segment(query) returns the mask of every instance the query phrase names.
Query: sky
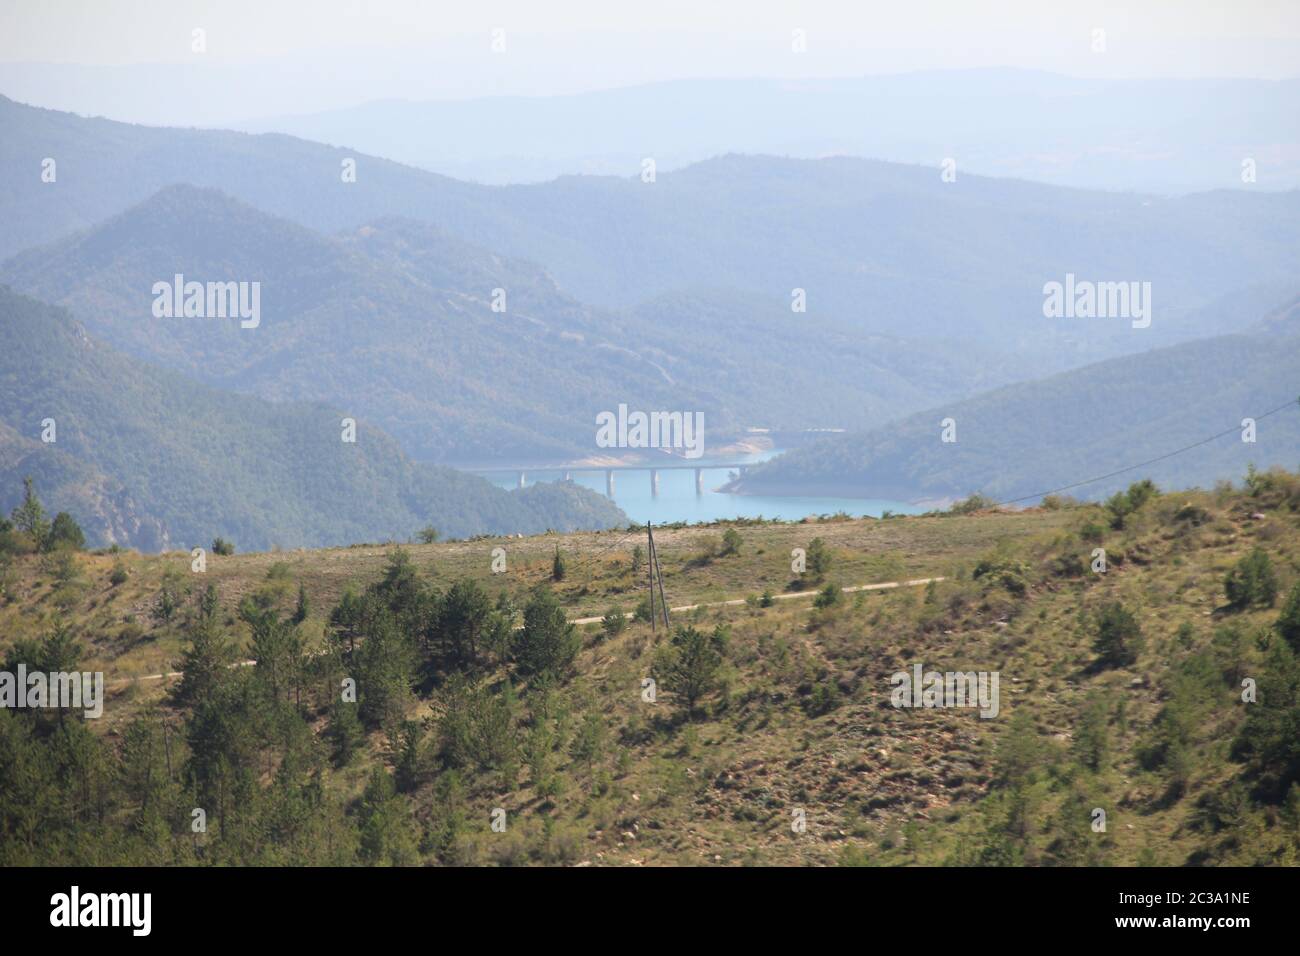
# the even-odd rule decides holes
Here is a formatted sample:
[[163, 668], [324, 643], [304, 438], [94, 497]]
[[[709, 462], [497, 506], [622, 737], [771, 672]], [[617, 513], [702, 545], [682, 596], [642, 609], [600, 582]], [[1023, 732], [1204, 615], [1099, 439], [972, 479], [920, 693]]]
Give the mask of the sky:
[[[1300, 75], [1300, 2], [1289, 0], [1146, 0], [1142, 2], [1053, 2], [1049, 0], [913, 0], [884, 3], [869, 0], [774, 2], [763, 0], [550, 0], [485, 0], [473, 3], [420, 0], [221, 0], [0, 0], [0, 92], [27, 103], [139, 122], [199, 125], [340, 108], [378, 99], [456, 99], [495, 95], [546, 95], [612, 88], [669, 79], [716, 77], [827, 77], [975, 67], [1017, 67], [1093, 77], [1248, 77], [1272, 79]], [[806, 49], [795, 52], [795, 30], [803, 31]], [[203, 30], [203, 50], [195, 50], [194, 30]], [[1104, 31], [1104, 49], [1096, 49], [1097, 30]]]

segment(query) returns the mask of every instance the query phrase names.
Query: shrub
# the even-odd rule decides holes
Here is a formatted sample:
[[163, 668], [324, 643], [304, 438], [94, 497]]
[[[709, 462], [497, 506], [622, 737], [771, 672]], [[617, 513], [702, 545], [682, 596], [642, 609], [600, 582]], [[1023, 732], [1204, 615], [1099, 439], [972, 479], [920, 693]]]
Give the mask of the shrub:
[[1255, 548], [1238, 562], [1232, 571], [1225, 577], [1225, 591], [1229, 604], [1235, 609], [1243, 609], [1253, 606], [1271, 607], [1276, 599], [1278, 585], [1271, 561], [1266, 553], [1259, 548]]
[[826, 680], [815, 685], [810, 695], [804, 699], [801, 705], [807, 716], [816, 717], [829, 713], [838, 707], [840, 703], [840, 692], [838, 686], [834, 680]]
[[633, 619], [643, 623], [649, 623], [652, 619], [652, 604], [648, 597], [640, 600], [634, 611]]
[[617, 605], [609, 609], [602, 619], [601, 626], [605, 638], [612, 638], [618, 635], [625, 629], [627, 621], [623, 609]]
[[948, 510], [949, 515], [968, 515], [979, 511], [993, 509], [998, 503], [993, 499], [978, 492], [972, 494], [967, 498], [953, 503]]
[[1258, 701], [1246, 709], [1246, 719], [1232, 747], [1232, 757], [1247, 760], [1247, 773], [1256, 780], [1258, 793], [1270, 802], [1280, 802], [1295, 783], [1300, 782], [1300, 664], [1286, 642], [1274, 641], [1270, 646], [1260, 679]]
[[1081, 554], [1073, 552], [1066, 552], [1058, 555], [1049, 562], [1048, 566], [1051, 573], [1055, 576], [1059, 577], [1076, 578], [1081, 576], [1090, 569], [1090, 565]]
[[692, 557], [691, 562], [693, 566], [701, 567], [710, 565], [719, 554], [722, 548], [720, 540], [714, 537], [708, 537], [701, 540], [699, 544], [700, 548], [699, 553]]
[[722, 556], [733, 556], [739, 554], [743, 539], [739, 533], [735, 528], [730, 527], [725, 530], [723, 535], [722, 548], [720, 552]]
[[1104, 540], [1106, 528], [1095, 520], [1089, 520], [1082, 525], [1079, 531], [1079, 535], [1084, 541], [1094, 544], [1099, 544]]
[[1136, 661], [1143, 644], [1143, 638], [1140, 626], [1134, 615], [1117, 601], [1103, 607], [1097, 618], [1097, 632], [1093, 647], [1098, 656], [1098, 664], [1103, 667], [1117, 667], [1128, 666]]
[[55, 517], [46, 539], [46, 547], [48, 551], [57, 548], [68, 548], [74, 550], [84, 550], [86, 542], [83, 531], [74, 519], [66, 512], [59, 512]]
[[822, 538], [818, 537], [813, 540], [806, 551], [806, 567], [813, 576], [814, 580], [821, 581], [829, 571], [832, 563], [832, 557]]
[[1062, 510], [1073, 508], [1078, 506], [1078, 501], [1070, 496], [1065, 496], [1057, 494], [1050, 494], [1043, 497], [1040, 504], [1044, 509], [1053, 511]]
[[1126, 491], [1116, 493], [1106, 500], [1105, 506], [1110, 515], [1111, 528], [1118, 530], [1124, 528], [1127, 520], [1131, 515], [1138, 511], [1149, 501], [1158, 494], [1158, 488], [1148, 479], [1144, 479], [1130, 485]]
[[125, 566], [119, 561], [114, 564], [111, 570], [109, 578], [110, 584], [115, 587], [119, 586], [125, 583], [128, 579], [129, 574]]
[[1026, 592], [1028, 585], [1028, 568], [1023, 564], [1003, 555], [994, 554], [984, 558], [975, 567], [972, 576], [975, 580], [980, 580], [989, 586], [1001, 586], [1012, 594], [1019, 596]]
[[829, 583], [823, 587], [814, 600], [814, 606], [819, 609], [826, 608], [836, 605], [841, 599], [841, 590], [833, 584]]
[[226, 541], [223, 537], [218, 537], [213, 540], [211, 550], [215, 555], [228, 556], [235, 554], [235, 549], [233, 543]]
[[1275, 483], [1275, 476], [1268, 471], [1262, 472], [1258, 471], [1253, 463], [1250, 463], [1244, 481], [1247, 490], [1251, 497], [1259, 497], [1273, 490]]

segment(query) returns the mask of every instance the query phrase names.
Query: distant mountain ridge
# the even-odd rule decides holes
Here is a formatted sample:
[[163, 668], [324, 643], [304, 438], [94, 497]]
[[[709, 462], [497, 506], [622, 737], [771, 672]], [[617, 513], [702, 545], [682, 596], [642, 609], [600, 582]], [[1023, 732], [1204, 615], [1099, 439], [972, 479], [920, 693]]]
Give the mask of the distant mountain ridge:
[[[420, 83], [402, 84], [415, 99], [384, 98], [338, 108], [360, 90], [299, 89], [293, 100], [274, 99], [285, 73], [266, 75], [257, 66], [209, 67], [200, 74], [176, 64], [105, 68], [51, 64], [0, 64], [0, 89], [18, 100], [130, 119], [114, 110], [115, 92], [135, 90], [125, 99], [149, 102], [153, 123], [231, 127], [252, 132], [279, 132], [359, 150], [460, 178], [489, 182], [543, 181], [567, 174], [631, 175], [645, 156], [656, 156], [662, 172], [730, 151], [810, 158], [839, 154], [931, 165], [953, 155], [966, 171], [1076, 187], [1173, 193], [1239, 186], [1242, 157], [1256, 157], [1261, 189], [1300, 187], [1300, 167], [1287, 148], [1300, 140], [1295, 79], [1099, 79], [1028, 69], [965, 69], [819, 78], [707, 78], [657, 82], [563, 95], [484, 96], [467, 99], [419, 99]], [[267, 97], [238, 115], [211, 110], [232, 88], [246, 90], [260, 83]], [[305, 97], [323, 106], [286, 106]]]
[[[0, 181], [29, 184], [0, 193], [0, 212], [11, 226], [0, 239], [0, 257], [92, 225], [179, 181], [221, 190], [259, 209], [326, 233], [351, 230], [390, 215], [422, 220], [457, 238], [544, 267], [566, 294], [595, 307], [623, 308], [694, 287], [757, 293], [788, 310], [794, 289], [806, 289], [809, 321], [900, 337], [935, 335], [1026, 351], [1035, 369], [1058, 370], [1110, 355], [1235, 328], [1183, 328], [1188, 315], [1216, 299], [1268, 283], [1295, 282], [1294, 262], [1300, 259], [1300, 192], [1219, 191], [1177, 198], [1094, 192], [972, 175], [959, 162], [956, 182], [943, 182], [938, 168], [846, 158], [806, 160], [727, 155], [643, 182], [637, 177], [572, 176], [531, 186], [492, 187], [463, 182], [362, 154], [279, 135], [139, 127], [41, 110], [0, 98]], [[1095, 280], [1148, 280], [1157, 289], [1160, 316], [1139, 342], [1117, 329], [1046, 329], [1041, 321], [1042, 285], [1069, 272]], [[41, 157], [59, 157], [59, 182], [39, 184]], [[356, 182], [343, 182], [342, 163], [356, 160]]]

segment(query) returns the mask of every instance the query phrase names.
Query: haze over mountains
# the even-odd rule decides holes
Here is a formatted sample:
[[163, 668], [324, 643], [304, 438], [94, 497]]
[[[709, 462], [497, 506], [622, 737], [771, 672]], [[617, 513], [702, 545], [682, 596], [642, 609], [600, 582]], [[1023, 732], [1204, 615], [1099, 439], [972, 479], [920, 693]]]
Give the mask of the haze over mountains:
[[[714, 443], [754, 422], [791, 429], [844, 421], [881, 422], [942, 396], [954, 397], [996, 377], [953, 348], [923, 349], [913, 342], [830, 329], [811, 337], [778, 306], [752, 295], [701, 292], [659, 297], [626, 315], [584, 306], [559, 291], [546, 273], [529, 263], [507, 260], [409, 219], [381, 219], [337, 237], [326, 237], [208, 190], [176, 185], [83, 234], [18, 255], [0, 267], [0, 280], [39, 298], [66, 306], [94, 333], [130, 352], [216, 385], [279, 400], [325, 400], [382, 424], [418, 459], [431, 461], [568, 460], [593, 453], [596, 415], [623, 402], [633, 408], [702, 410]], [[231, 321], [154, 317], [151, 288], [177, 274], [199, 281], [255, 277], [261, 284], [262, 322], [254, 330]], [[506, 290], [507, 312], [492, 312], [492, 292]]]
[[1294, 108], [1300, 80], [1088, 80], [1033, 70], [982, 69], [807, 80], [730, 79], [685, 80], [563, 96], [485, 98], [454, 101], [385, 100], [312, 114], [266, 117], [235, 124], [250, 132], [279, 132], [381, 155], [459, 178], [498, 183], [540, 181], [575, 173], [627, 176], [639, 171], [642, 158], [655, 157], [662, 172], [735, 151], [805, 158], [840, 154], [935, 166], [950, 156], [967, 172], [1078, 187], [1170, 194], [1241, 186], [1242, 160], [1255, 158], [1259, 185], [1275, 191], [1300, 187], [1300, 162], [1292, 148], [1300, 138], [1300, 118]]
[[[0, 240], [0, 256], [90, 226], [177, 182], [215, 187], [258, 208], [323, 232], [352, 229], [394, 214], [433, 223], [449, 235], [544, 267], [566, 293], [588, 304], [622, 309], [682, 289], [733, 289], [761, 294], [788, 309], [793, 288], [807, 290], [808, 312], [801, 321], [895, 336], [934, 335], [1037, 350], [1032, 359], [1052, 370], [1108, 354], [1151, 347], [1162, 337], [1232, 331], [1184, 323], [1187, 314], [1218, 299], [1261, 285], [1295, 283], [1300, 193], [1217, 192], [1172, 199], [1069, 190], [958, 173], [957, 182], [943, 183], [937, 169], [853, 159], [806, 161], [728, 155], [645, 183], [638, 178], [570, 177], [534, 186], [490, 187], [464, 183], [389, 162], [280, 136], [137, 127], [40, 110], [0, 101], [0, 122], [11, 132], [0, 152], [0, 172], [11, 185], [0, 207], [16, 228]], [[1159, 316], [1143, 339], [1121, 329], [1054, 330], [1042, 322], [1042, 285], [1071, 272], [1085, 278], [1151, 280], [1158, 296]], [[17, 187], [21, 177], [36, 176], [43, 156], [61, 157], [59, 182], [40, 190]], [[341, 182], [340, 166], [349, 157], [358, 161], [356, 183]]]
[[[1300, 185], [1295, 79], [1089, 79], [1032, 69], [949, 69], [835, 78], [695, 78], [557, 95], [504, 95], [449, 99], [426, 93], [427, 63], [385, 63], [277, 64], [272, 68], [184, 64], [141, 64], [117, 67], [44, 63], [0, 64], [0, 90], [24, 102], [135, 122], [283, 133], [386, 157], [466, 180], [497, 183], [543, 181], [570, 174], [634, 175], [645, 157], [653, 156], [662, 172], [734, 151], [801, 158], [852, 155], [933, 166], [952, 156], [966, 172], [1079, 187], [1172, 194], [1241, 186], [1242, 160], [1255, 159], [1258, 190], [1286, 190]], [[367, 80], [382, 72], [394, 93], [347, 82], [349, 66]], [[440, 51], [437, 62], [454, 73], [447, 57], [465, 58], [464, 49]], [[882, 69], [875, 58], [857, 68]], [[471, 56], [461, 72], [476, 69]]]
[[[634, 177], [569, 177], [535, 186], [489, 187], [460, 182], [379, 159], [280, 136], [138, 127], [35, 109], [0, 100], [0, 121], [10, 133], [0, 151], [0, 170], [10, 185], [0, 207], [15, 227], [0, 239], [1, 255], [93, 225], [175, 183], [211, 186], [263, 210], [328, 234], [396, 215], [430, 222], [449, 235], [546, 268], [564, 292], [588, 304], [622, 309], [684, 288], [752, 291], [788, 308], [793, 288], [808, 290], [806, 321], [901, 337], [900, 333], [964, 337], [1000, 350], [1010, 343], [1039, 350], [1035, 362], [1066, 352], [1049, 370], [1108, 354], [1151, 347], [1159, 337], [1200, 335], [1233, 330], [1185, 320], [1200, 307], [1251, 288], [1293, 282], [1300, 193], [1215, 192], [1174, 199], [1069, 190], [958, 173], [957, 182], [944, 183], [937, 169], [846, 158], [816, 162], [730, 155], [646, 182]], [[1157, 290], [1159, 317], [1142, 340], [1117, 329], [1043, 335], [1042, 284], [1066, 275], [1148, 279]], [[60, 180], [39, 190], [18, 187], [48, 155], [59, 159]], [[358, 161], [356, 182], [342, 182], [340, 166], [349, 157]]]

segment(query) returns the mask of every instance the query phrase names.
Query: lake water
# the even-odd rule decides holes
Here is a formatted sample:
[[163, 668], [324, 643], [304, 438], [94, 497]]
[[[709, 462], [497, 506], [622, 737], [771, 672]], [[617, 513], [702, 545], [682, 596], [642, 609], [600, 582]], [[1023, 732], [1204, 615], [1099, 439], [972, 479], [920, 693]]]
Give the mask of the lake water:
[[[926, 508], [897, 501], [863, 498], [766, 496], [723, 493], [714, 490], [729, 481], [732, 472], [726, 467], [709, 467], [709, 458], [702, 458], [703, 492], [697, 495], [693, 469], [660, 470], [658, 495], [651, 494], [650, 468], [616, 472], [614, 501], [636, 523], [707, 522], [726, 518], [759, 517], [795, 520], [810, 516], [843, 512], [853, 516], [880, 516], [885, 509], [900, 514], [917, 514]], [[606, 489], [604, 471], [571, 473], [576, 483], [604, 494]], [[563, 479], [564, 470], [532, 470], [525, 467], [526, 485]], [[778, 449], [765, 452], [727, 457], [726, 462], [759, 462], [779, 454]], [[517, 488], [517, 477], [496, 473], [482, 475], [501, 488]]]

